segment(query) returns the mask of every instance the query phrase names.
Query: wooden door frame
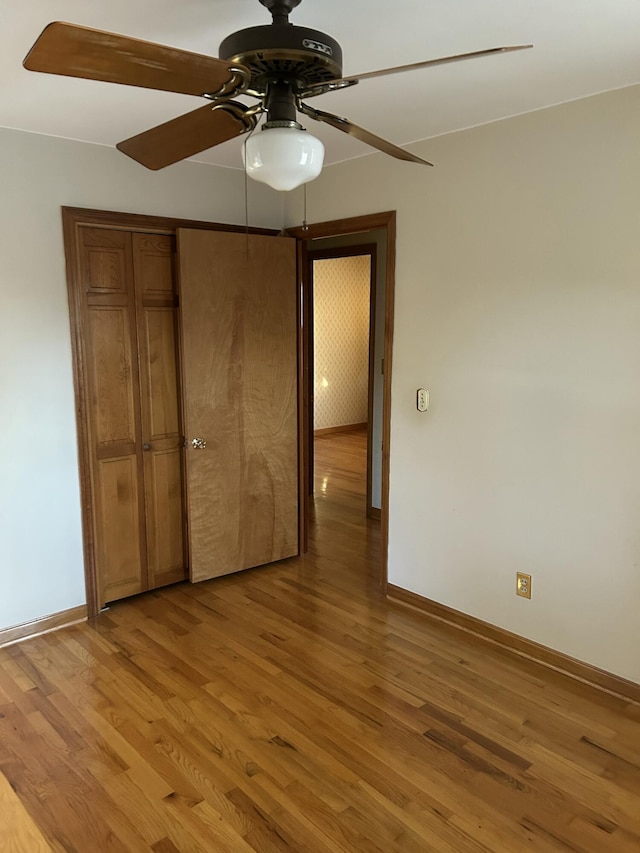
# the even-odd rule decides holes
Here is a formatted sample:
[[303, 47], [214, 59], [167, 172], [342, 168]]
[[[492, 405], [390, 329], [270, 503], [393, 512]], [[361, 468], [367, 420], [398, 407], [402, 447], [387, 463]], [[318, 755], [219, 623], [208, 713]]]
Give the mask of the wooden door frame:
[[196, 220], [189, 220], [158, 216], [126, 213], [62, 206], [62, 216], [71, 336], [72, 359], [78, 444], [78, 454], [83, 542], [84, 570], [88, 618], [95, 617], [100, 611], [95, 552], [94, 519], [90, 471], [91, 461], [88, 425], [89, 408], [88, 403], [88, 367], [85, 361], [81, 305], [82, 276], [79, 266], [79, 227], [87, 227], [175, 236], [177, 228], [186, 228], [260, 234], [276, 236], [278, 231], [271, 229], [253, 228]]
[[308, 241], [316, 239], [358, 234], [365, 234], [382, 229], [386, 234], [386, 274], [384, 352], [382, 443], [381, 548], [380, 575], [380, 585], [383, 595], [387, 594], [388, 576], [389, 488], [392, 360], [395, 292], [396, 211], [387, 211], [368, 215], [301, 226], [287, 229], [287, 234], [298, 239], [299, 337], [298, 343], [299, 357], [299, 455], [300, 549], [302, 554], [308, 550], [310, 505], [309, 492], [309, 425], [311, 413], [309, 362], [310, 328]]
[[374, 356], [376, 309], [377, 244], [369, 242], [332, 248], [307, 249], [307, 277], [309, 312], [308, 330], [310, 341], [308, 356], [309, 362], [310, 406], [309, 429], [309, 490], [313, 494], [314, 458], [314, 448], [313, 444], [314, 428], [315, 378], [314, 368], [315, 358], [311, 344], [315, 345], [315, 296], [314, 263], [320, 260], [329, 260], [353, 257], [369, 256], [370, 262], [369, 287], [368, 358], [367, 385], [367, 459], [366, 482], [366, 516], [380, 518], [380, 510], [374, 511], [372, 504], [372, 465], [373, 461], [372, 446], [373, 411], [374, 399]]

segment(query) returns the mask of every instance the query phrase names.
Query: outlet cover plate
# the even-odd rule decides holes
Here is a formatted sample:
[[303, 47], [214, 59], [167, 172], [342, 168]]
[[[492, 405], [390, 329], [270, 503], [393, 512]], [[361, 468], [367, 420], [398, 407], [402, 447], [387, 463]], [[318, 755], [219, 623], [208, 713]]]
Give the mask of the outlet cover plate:
[[517, 572], [517, 583], [516, 592], [518, 596], [530, 599], [531, 597], [531, 575], [519, 572]]

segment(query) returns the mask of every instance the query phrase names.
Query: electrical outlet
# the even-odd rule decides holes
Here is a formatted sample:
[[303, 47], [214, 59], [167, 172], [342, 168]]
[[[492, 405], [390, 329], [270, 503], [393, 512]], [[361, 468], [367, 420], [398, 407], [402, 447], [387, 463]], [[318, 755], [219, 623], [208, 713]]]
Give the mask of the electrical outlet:
[[519, 572], [517, 572], [517, 580], [516, 595], [530, 599], [531, 597], [531, 575]]

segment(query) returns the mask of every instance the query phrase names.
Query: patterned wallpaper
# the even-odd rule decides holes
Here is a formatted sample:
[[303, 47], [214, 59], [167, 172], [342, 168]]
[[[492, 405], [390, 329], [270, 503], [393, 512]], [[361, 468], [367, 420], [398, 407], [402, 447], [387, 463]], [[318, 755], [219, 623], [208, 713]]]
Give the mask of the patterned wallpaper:
[[370, 255], [314, 260], [314, 354], [315, 376], [314, 401], [314, 429], [367, 422], [368, 414], [368, 383], [370, 284]]

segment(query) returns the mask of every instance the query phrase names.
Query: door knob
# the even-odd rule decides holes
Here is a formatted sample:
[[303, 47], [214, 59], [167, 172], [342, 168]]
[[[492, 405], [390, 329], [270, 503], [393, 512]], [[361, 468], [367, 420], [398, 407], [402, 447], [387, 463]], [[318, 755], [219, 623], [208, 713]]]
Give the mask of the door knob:
[[202, 450], [206, 448], [207, 443], [205, 439], [201, 438], [194, 438], [191, 442], [193, 448]]
[[150, 443], [143, 443], [143, 451], [149, 451], [153, 448], [152, 447]]

